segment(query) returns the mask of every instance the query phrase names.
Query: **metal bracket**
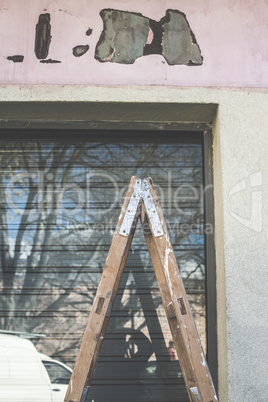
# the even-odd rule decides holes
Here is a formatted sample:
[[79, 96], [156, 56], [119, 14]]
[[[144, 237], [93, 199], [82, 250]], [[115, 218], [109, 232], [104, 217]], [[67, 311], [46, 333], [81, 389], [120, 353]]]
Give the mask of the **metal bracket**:
[[119, 234], [127, 237], [129, 235], [137, 210], [138, 207], [141, 200], [142, 181], [141, 179], [137, 179], [136, 183], [135, 183], [133, 192], [130, 199], [124, 218], [119, 231]]
[[119, 234], [127, 237], [129, 234], [140, 202], [143, 200], [148, 216], [152, 229], [154, 236], [157, 237], [161, 236], [164, 234], [159, 216], [156, 207], [153, 197], [150, 191], [150, 188], [146, 179], [137, 179], [136, 184], [135, 182], [133, 193], [130, 199], [124, 218], [119, 231]]
[[[84, 388], [82, 394], [81, 398], [81, 402], [85, 402], [90, 389], [90, 386], [88, 386]], [[71, 400], [70, 402], [72, 402]]]
[[142, 187], [143, 191], [143, 198], [145, 206], [152, 229], [153, 233], [155, 237], [159, 237], [163, 235], [164, 234], [162, 226], [157, 210], [153, 197], [150, 191], [150, 188], [146, 179], [145, 180], [144, 178]]

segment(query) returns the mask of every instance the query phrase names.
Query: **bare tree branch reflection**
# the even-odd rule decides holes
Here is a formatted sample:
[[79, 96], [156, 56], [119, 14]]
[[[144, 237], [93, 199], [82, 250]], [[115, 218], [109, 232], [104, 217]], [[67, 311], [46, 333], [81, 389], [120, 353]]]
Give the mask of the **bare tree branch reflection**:
[[[1, 327], [10, 330], [47, 333], [48, 337], [39, 342], [39, 349], [70, 364], [74, 361], [90, 308], [92, 304], [126, 190], [131, 176], [146, 177], [151, 175], [156, 185], [156, 189], [169, 228], [171, 240], [190, 300], [205, 343], [205, 302], [204, 285], [205, 281], [203, 223], [202, 172], [202, 149], [200, 145], [183, 143], [175, 146], [173, 142], [162, 144], [158, 141], [128, 143], [120, 141], [89, 142], [66, 139], [65, 141], [2, 141], [0, 156], [1, 165], [0, 204], [0, 237], [1, 265], [0, 275]], [[170, 337], [154, 273], [141, 229], [138, 229], [133, 242], [133, 252], [128, 261], [108, 329], [108, 346], [104, 346], [102, 359], [110, 360], [110, 353], [115, 353], [124, 331], [140, 338], [144, 345], [150, 342], [152, 353], [148, 359], [160, 361], [169, 360], [167, 348]], [[117, 341], [113, 339], [113, 334], [118, 337]]]

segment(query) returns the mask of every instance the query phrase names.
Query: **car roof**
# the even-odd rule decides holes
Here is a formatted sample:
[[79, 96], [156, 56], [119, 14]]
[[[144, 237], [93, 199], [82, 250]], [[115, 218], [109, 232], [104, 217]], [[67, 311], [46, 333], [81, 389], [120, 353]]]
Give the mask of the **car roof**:
[[35, 348], [33, 344], [30, 340], [13, 335], [3, 334], [0, 333], [0, 344], [7, 346], [13, 346], [11, 347], [20, 346], [26, 348], [36, 349]]

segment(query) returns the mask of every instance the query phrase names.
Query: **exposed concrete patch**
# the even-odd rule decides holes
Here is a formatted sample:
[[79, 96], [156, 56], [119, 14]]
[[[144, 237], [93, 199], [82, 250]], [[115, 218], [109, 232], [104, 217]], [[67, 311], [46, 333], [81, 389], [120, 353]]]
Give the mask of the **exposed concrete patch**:
[[202, 65], [203, 61], [201, 54], [200, 49], [197, 43], [194, 35], [184, 14], [176, 10], [167, 10], [165, 20], [163, 20], [164, 31], [163, 36], [163, 55], [167, 61], [171, 65], [176, 65], [180, 64], [191, 65]]
[[78, 45], [73, 48], [73, 55], [76, 57], [80, 57], [86, 53], [89, 49], [89, 45]]
[[102, 62], [109, 61], [117, 63], [132, 64], [139, 57], [143, 56], [143, 50], [148, 38], [149, 28], [149, 20], [140, 14], [120, 11], [118, 10], [105, 9], [100, 12], [101, 17], [103, 20], [104, 28], [96, 46], [95, 57], [98, 61]]
[[203, 59], [194, 35], [184, 14], [177, 10], [167, 10], [165, 16], [158, 22], [148, 18], [140, 14], [109, 9], [103, 9], [100, 13], [104, 26], [101, 36], [97, 44], [95, 52], [95, 58], [101, 62], [112, 62], [126, 64], [133, 64], [136, 59], [144, 55], [157, 54], [162, 54], [169, 65], [201, 65]]
[[8, 60], [15, 62], [13, 63], [23, 62], [24, 58], [24, 56], [22, 55], [16, 55], [12, 56], [8, 56], [7, 59]]
[[39, 20], [36, 26], [35, 47], [35, 54], [38, 59], [44, 59], [48, 56], [50, 43], [51, 41], [51, 35], [50, 14], [48, 13], [44, 14], [39, 15]]

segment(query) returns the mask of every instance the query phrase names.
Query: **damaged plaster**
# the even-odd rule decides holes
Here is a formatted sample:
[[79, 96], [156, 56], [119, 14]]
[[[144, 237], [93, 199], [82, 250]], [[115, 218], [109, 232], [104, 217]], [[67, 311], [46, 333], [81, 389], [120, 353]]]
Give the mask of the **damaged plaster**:
[[49, 59], [45, 59], [47, 60], [40, 60], [40, 63], [50, 64], [54, 64], [61, 63], [61, 61], [57, 60]]
[[80, 57], [86, 53], [89, 49], [89, 45], [78, 45], [73, 48], [73, 55], [76, 57]]
[[23, 62], [24, 58], [24, 56], [22, 55], [16, 55], [12, 56], [8, 56], [7, 59], [8, 60], [13, 61], [15, 63]]
[[87, 32], [86, 30], [86, 35], [89, 36], [92, 34], [93, 30], [90, 28], [88, 28]]
[[202, 65], [202, 56], [194, 35], [184, 14], [177, 10], [167, 10], [165, 16], [158, 22], [143, 16], [142, 14], [109, 9], [104, 9], [99, 13], [103, 21], [104, 28], [95, 50], [95, 58], [101, 62], [112, 62], [126, 64], [133, 64], [137, 58], [151, 54], [161, 54], [166, 60], [169, 65], [178, 65], [182, 64], [189, 65]]
[[[162, 55], [169, 65], [202, 65], [202, 56], [194, 35], [184, 14], [177, 10], [167, 10], [165, 15], [159, 22], [145, 17], [141, 14], [124, 11], [109, 9], [104, 9], [99, 13], [103, 21], [104, 28], [95, 49], [95, 58], [101, 62], [110, 62], [126, 64], [133, 64], [137, 58], [148, 55], [155, 54]], [[49, 64], [61, 62], [57, 60], [47, 59], [51, 40], [51, 34], [50, 13], [40, 14], [36, 27], [35, 44], [35, 55], [43, 63]], [[72, 49], [74, 57], [80, 57], [86, 53], [89, 49], [89, 45], [77, 45]], [[16, 62], [24, 61], [15, 56], [11, 56], [7, 59]], [[85, 35], [90, 36], [92, 33], [92, 29], [88, 28]]]
[[163, 21], [163, 55], [167, 61], [171, 65], [183, 64], [190, 65], [202, 65], [203, 59], [201, 55], [200, 49], [197, 43], [194, 35], [184, 14], [176, 10], [167, 10], [166, 14], [165, 21]]
[[133, 13], [113, 10], [109, 9], [105, 9], [100, 12], [101, 19], [103, 19], [104, 29], [96, 46], [95, 54], [95, 58], [99, 61], [103, 62], [110, 61], [117, 63], [132, 64], [139, 57], [143, 56], [143, 50], [149, 35], [149, 20], [140, 14]]
[[38, 22], [36, 26], [35, 45], [35, 54], [38, 60], [39, 59], [44, 59], [48, 56], [50, 43], [51, 41], [51, 35], [50, 14], [48, 13], [44, 14], [40, 14]]

